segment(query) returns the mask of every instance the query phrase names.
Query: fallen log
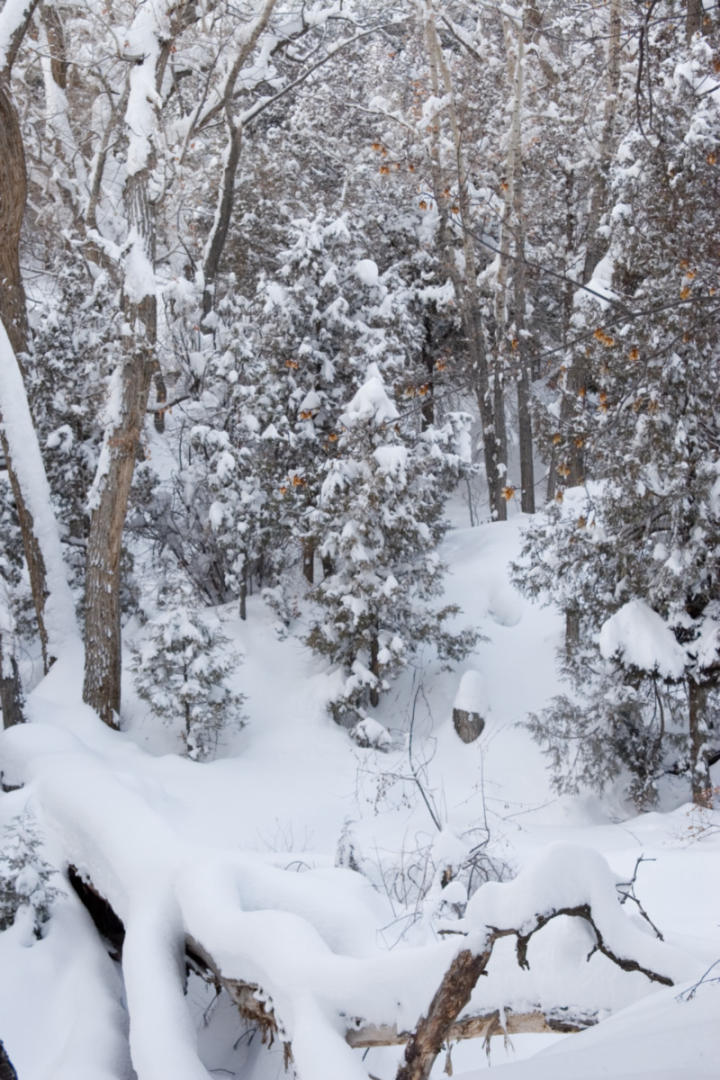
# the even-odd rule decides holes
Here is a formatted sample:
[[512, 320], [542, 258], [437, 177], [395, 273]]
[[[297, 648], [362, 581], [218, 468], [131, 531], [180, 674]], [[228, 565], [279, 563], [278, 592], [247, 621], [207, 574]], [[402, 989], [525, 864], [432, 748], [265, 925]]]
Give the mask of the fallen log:
[[[263, 1044], [271, 1045], [276, 1040], [282, 1042], [286, 1069], [292, 1061], [291, 1044], [274, 1010], [272, 1001], [259, 985], [225, 975], [215, 960], [201, 943], [188, 934], [185, 943], [186, 967], [219, 990], [224, 990], [236, 1006], [241, 1017], [259, 1028]], [[513, 1035], [531, 1033], [572, 1033], [581, 1031], [597, 1023], [597, 1013], [574, 1014], [563, 1008], [517, 1012], [508, 1007], [477, 1015], [466, 1016], [451, 1023], [445, 1032], [444, 1041], [459, 1041], [474, 1038], [490, 1039], [494, 1034]], [[107, 941], [112, 959], [121, 960], [124, 932], [123, 923], [106, 899], [72, 866], [68, 868], [68, 877], [74, 891], [88, 912], [99, 933]], [[348, 1019], [345, 1040], [351, 1048], [359, 1049], [407, 1044], [414, 1036], [414, 1032], [399, 1030], [395, 1024], [370, 1024], [360, 1018]]]
[[[574, 1014], [565, 1009], [546, 1011], [539, 1008], [529, 1011], [517, 1012], [508, 1007], [477, 1015], [465, 1016], [449, 1025], [445, 1038], [448, 1043], [474, 1038], [481, 1038], [486, 1040], [496, 1034], [513, 1035], [532, 1033], [577, 1033], [598, 1023], [598, 1013], [582, 1013]], [[346, 1041], [354, 1048], [368, 1048], [406, 1044], [413, 1036], [413, 1032], [399, 1031], [395, 1025], [361, 1025], [347, 1030]]]

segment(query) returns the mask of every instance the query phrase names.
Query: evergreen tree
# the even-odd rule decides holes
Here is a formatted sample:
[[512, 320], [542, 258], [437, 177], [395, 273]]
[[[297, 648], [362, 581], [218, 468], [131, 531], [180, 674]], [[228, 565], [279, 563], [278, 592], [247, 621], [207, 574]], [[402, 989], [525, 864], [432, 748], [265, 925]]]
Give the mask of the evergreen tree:
[[447, 526], [442, 515], [449, 482], [458, 476], [462, 463], [454, 449], [462, 417], [449, 417], [446, 426], [419, 430], [402, 418], [385, 385], [376, 364], [369, 367], [366, 380], [339, 418], [338, 455], [328, 463], [318, 505], [323, 538], [319, 549], [329, 571], [311, 594], [319, 609], [312, 617], [307, 643], [340, 667], [346, 677], [340, 692], [330, 705], [336, 720], [350, 724], [362, 718], [365, 706], [378, 704], [380, 693], [388, 688], [388, 679], [406, 665], [423, 642], [433, 643], [441, 657], [458, 660], [468, 653], [478, 638], [472, 631], [451, 632], [443, 625], [459, 610], [453, 606], [437, 607], [433, 602], [441, 592], [443, 568], [436, 550]]
[[137, 692], [161, 721], [173, 727], [180, 720], [182, 727], [181, 733], [187, 755], [193, 760], [204, 761], [214, 756], [221, 733], [243, 725], [242, 708], [244, 697], [230, 686], [228, 679], [240, 662], [240, 657], [229, 649], [229, 641], [197, 608], [189, 589], [182, 586], [174, 592], [166, 590], [161, 598], [162, 608], [147, 624], [143, 640], [134, 649], [132, 664]]
[[35, 820], [30, 811], [26, 810], [9, 821], [2, 831], [2, 844], [0, 848], [0, 933], [12, 924], [19, 911], [25, 908], [31, 915], [33, 932], [38, 939], [42, 936], [44, 926], [50, 920], [52, 902], [63, 893], [59, 885], [59, 873], [43, 858], [42, 843]]
[[[587, 380], [564, 413], [566, 427], [556, 427], [559, 446], [569, 439], [582, 442], [587, 472], [596, 479], [579, 490], [566, 493], [529, 532], [518, 579], [528, 592], [544, 592], [571, 613], [574, 632], [568, 642], [568, 673], [575, 690], [531, 724], [559, 767], [574, 759], [576, 775], [587, 781], [605, 780], [625, 767], [631, 775], [630, 789], [641, 802], [653, 798], [657, 779], [664, 770], [687, 771], [696, 803], [709, 799], [709, 760], [720, 734], [714, 727], [720, 678], [720, 433], [716, 395], [718, 362], [717, 321], [718, 133], [714, 102], [701, 90], [713, 77], [713, 43], [699, 34], [686, 45], [684, 21], [670, 2], [651, 42], [652, 101], [640, 102], [640, 124], [621, 143], [613, 172], [610, 256], [612, 270], [608, 303], [582, 302], [575, 321], [586, 336], [584, 363]], [[643, 656], [632, 641], [644, 636], [650, 646]], [[559, 775], [562, 786], [575, 781]]]

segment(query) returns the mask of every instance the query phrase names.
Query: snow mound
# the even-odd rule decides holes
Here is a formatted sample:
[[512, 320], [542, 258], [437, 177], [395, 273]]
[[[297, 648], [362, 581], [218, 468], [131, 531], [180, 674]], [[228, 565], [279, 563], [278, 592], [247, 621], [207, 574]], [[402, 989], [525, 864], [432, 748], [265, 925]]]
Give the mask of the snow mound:
[[677, 679], [682, 678], [687, 658], [685, 652], [677, 642], [673, 633], [661, 616], [640, 599], [635, 599], [625, 604], [603, 624], [599, 636], [600, 653], [607, 659], [618, 656], [624, 664], [646, 671], [655, 671], [663, 677]]

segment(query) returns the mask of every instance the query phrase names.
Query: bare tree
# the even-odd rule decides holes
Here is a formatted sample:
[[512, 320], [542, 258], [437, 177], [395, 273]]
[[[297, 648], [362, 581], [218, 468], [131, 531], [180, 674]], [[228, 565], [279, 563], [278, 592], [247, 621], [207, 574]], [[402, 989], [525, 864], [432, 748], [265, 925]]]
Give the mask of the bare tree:
[[[452, 76], [437, 28], [437, 15], [432, 4], [418, 4], [418, 10], [429, 63], [432, 91], [435, 99], [442, 103], [435, 123], [435, 136], [431, 144], [431, 166], [436, 199], [441, 217], [440, 242], [444, 249], [447, 268], [457, 294], [468, 352], [470, 375], [481, 419], [484, 460], [491, 514], [496, 521], [507, 518], [507, 503], [505, 498], [507, 449], [504, 400], [504, 373], [499, 362], [491, 364], [477, 280], [478, 274], [465, 144], [462, 133]], [[457, 188], [457, 217], [461, 231], [464, 266], [461, 274], [458, 270], [453, 250], [450, 246], [447, 199], [442, 195], [446, 186], [444, 164], [440, 154], [439, 123], [443, 115], [448, 119], [453, 150], [452, 170]]]

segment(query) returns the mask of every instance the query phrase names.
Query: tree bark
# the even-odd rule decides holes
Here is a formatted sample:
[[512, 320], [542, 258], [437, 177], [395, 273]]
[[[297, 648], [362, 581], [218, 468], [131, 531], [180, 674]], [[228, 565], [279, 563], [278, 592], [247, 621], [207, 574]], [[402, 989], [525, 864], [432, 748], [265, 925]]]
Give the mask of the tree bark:
[[246, 621], [247, 617], [247, 607], [248, 585], [249, 575], [247, 554], [243, 558], [243, 563], [240, 587], [240, 591], [239, 614], [242, 621]]
[[304, 541], [302, 547], [302, 565], [303, 575], [305, 579], [310, 585], [314, 584], [315, 543], [314, 539], [310, 538]]
[[[617, 110], [620, 85], [620, 65], [622, 42], [622, 14], [620, 0], [611, 0], [608, 18], [607, 82], [605, 87], [603, 127], [593, 174], [589, 212], [586, 225], [587, 243], [581, 281], [587, 285], [606, 252], [607, 242], [598, 232], [602, 217], [607, 208], [609, 174], [616, 147]], [[573, 351], [571, 364], [566, 376], [565, 394], [562, 407], [562, 421], [567, 433], [566, 461], [562, 463], [568, 471], [564, 478], [565, 486], [573, 487], [585, 483], [586, 466], [582, 435], [573, 430], [573, 418], [576, 409], [583, 411], [588, 374], [588, 362], [583, 350], [576, 347]], [[572, 251], [574, 243], [575, 217], [572, 208], [575, 201], [568, 192], [568, 209], [567, 248]], [[573, 307], [572, 286], [566, 298], [564, 333], [565, 337]], [[572, 185], [573, 177], [568, 173], [568, 186]]]
[[397, 1074], [397, 1080], [427, 1080], [433, 1065], [446, 1039], [450, 1028], [468, 1002], [478, 979], [487, 966], [492, 950], [492, 943], [485, 951], [475, 954], [470, 950], [462, 950], [453, 960], [430, 1004], [427, 1015], [420, 1022], [416, 1031], [406, 1046], [404, 1061]]
[[375, 677], [377, 682], [370, 687], [369, 695], [370, 703], [373, 707], [378, 707], [380, 699], [379, 685], [379, 644], [376, 630], [371, 637], [370, 646], [370, 662], [369, 667], [371, 672]]
[[[21, 356], [28, 348], [28, 329], [25, 294], [19, 263], [19, 244], [27, 192], [27, 181], [23, 143], [17, 113], [9, 88], [9, 69], [0, 75], [0, 315], [22, 375]], [[41, 646], [44, 670], [48, 670], [51, 660], [48, 651], [48, 637], [45, 621], [45, 604], [47, 596], [46, 571], [44, 560], [34, 529], [34, 523], [13, 465], [13, 455], [4, 428], [0, 434], [0, 442], [17, 511]]]
[[[508, 156], [509, 191], [515, 258], [512, 273], [515, 336], [511, 345], [515, 358], [515, 374], [517, 394], [520, 467], [521, 511], [528, 513], [535, 513], [535, 487], [533, 433], [531, 410], [531, 364], [525, 331], [526, 293], [525, 213], [524, 202], [522, 124], [524, 100], [525, 34], [533, 28], [532, 14], [526, 6], [523, 15], [523, 25], [515, 34], [514, 69], [508, 60], [514, 88], [514, 102], [510, 144], [512, 150]], [[510, 46], [511, 28], [506, 19], [506, 46], [509, 59], [512, 54]]]
[[[529, 943], [534, 934], [556, 918], [568, 916], [580, 918], [587, 922], [594, 933], [595, 943], [593, 951], [598, 951], [626, 972], [640, 971], [651, 981], [667, 986], [673, 986], [673, 980], [668, 976], [646, 967], [633, 958], [616, 953], [605, 939], [596, 922], [590, 904], [581, 904], [573, 907], [554, 908], [546, 914], [534, 915], [523, 924], [523, 929], [514, 927], [500, 928], [490, 926], [482, 949], [475, 953], [468, 949], [463, 950], [455, 956], [431, 1002], [427, 1014], [420, 1021], [406, 1048], [404, 1060], [398, 1071], [396, 1080], [427, 1080], [437, 1057], [460, 1013], [468, 1003], [477, 980], [486, 970], [496, 941], [504, 937], [512, 936], [516, 938], [516, 956], [519, 967], [529, 969], [527, 955]], [[498, 1024], [498, 1034], [503, 1028]]]
[[2, 1042], [0, 1039], [0, 1080], [18, 1080], [16, 1072], [9, 1058]]
[[214, 222], [206, 245], [203, 263], [203, 295], [202, 304], [203, 316], [209, 315], [214, 301], [214, 291], [233, 211], [235, 179], [239, 162], [242, 137], [242, 128], [239, 122], [235, 119], [233, 97], [238, 76], [243, 66], [255, 47], [258, 39], [269, 22], [276, 0], [265, 0], [265, 4], [242, 45], [226, 80], [223, 95], [223, 107], [228, 134], [228, 139], [225, 152], [225, 161]]
[[480, 299], [477, 286], [477, 263], [472, 230], [468, 176], [461, 128], [455, 105], [454, 89], [435, 23], [434, 13], [429, 10], [423, 13], [423, 29], [429, 61], [433, 95], [446, 98], [452, 137], [455, 175], [458, 189], [457, 202], [459, 224], [461, 229], [465, 272], [460, 276], [457, 270], [454, 253], [447, 241], [447, 214], [441, 193], [444, 189], [439, 152], [439, 141], [436, 136], [431, 159], [436, 201], [445, 223], [441, 229], [448, 271], [457, 294], [468, 353], [470, 378], [481, 418], [483, 452], [491, 516], [496, 520], [506, 520], [507, 505], [503, 492], [506, 485], [506, 446], [503, 375], [501, 368], [491, 369], [482, 321]]
[[25, 717], [23, 709], [24, 700], [17, 662], [13, 653], [9, 651], [6, 637], [0, 632], [0, 707], [2, 711], [3, 726], [5, 729], [25, 721]]
[[689, 43], [696, 32], [701, 32], [703, 28], [704, 13], [703, 0], [687, 0], [686, 7], [686, 39]]
[[588, 284], [607, 249], [607, 239], [597, 234], [602, 216], [608, 206], [608, 188], [609, 174], [615, 151], [618, 102], [620, 83], [620, 63], [622, 44], [622, 16], [620, 0], [611, 0], [608, 19], [607, 81], [604, 90], [604, 111], [602, 132], [594, 169], [587, 226], [587, 244], [582, 276], [582, 284]]
[[707, 807], [712, 805], [712, 784], [708, 760], [707, 723], [707, 702], [709, 687], [708, 683], [697, 681], [691, 676], [687, 679], [688, 695], [688, 713], [691, 781], [693, 802], [698, 806]]
[[0, 76], [0, 234], [2, 238], [0, 245], [0, 313], [16, 356], [26, 351], [28, 339], [26, 301], [19, 264], [19, 241], [27, 194], [27, 181], [23, 143], [17, 114], [11, 94], [8, 80]]
[[[88, 538], [86, 580], [85, 664], [83, 700], [97, 711], [102, 720], [111, 727], [118, 727], [121, 698], [120, 560], [124, 525], [135, 463], [139, 447], [152, 377], [156, 364], [155, 347], [157, 328], [156, 298], [153, 293], [136, 300], [126, 297], [124, 306], [131, 333], [128, 337], [125, 357], [117, 376], [120, 384], [120, 409], [106, 432]], [[149, 265], [154, 266], [154, 218], [147, 191], [150, 170], [148, 166], [128, 178], [125, 191], [130, 229], [134, 230]]]

